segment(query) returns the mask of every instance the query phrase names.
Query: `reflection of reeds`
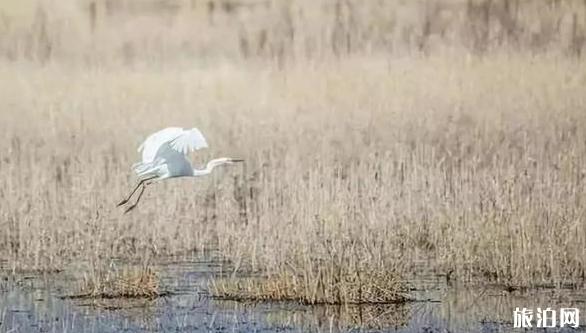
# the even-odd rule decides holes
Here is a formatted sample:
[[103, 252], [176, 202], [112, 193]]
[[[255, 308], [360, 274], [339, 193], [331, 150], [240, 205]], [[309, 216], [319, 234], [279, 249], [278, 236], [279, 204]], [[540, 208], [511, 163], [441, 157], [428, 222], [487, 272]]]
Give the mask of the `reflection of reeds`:
[[321, 308], [316, 309], [316, 313], [324, 318], [333, 318], [340, 328], [346, 328], [359, 327], [362, 329], [376, 330], [387, 329], [394, 327], [402, 327], [407, 325], [411, 314], [408, 306], [398, 304], [388, 305], [367, 305], [340, 307], [336, 309], [332, 308]]
[[316, 305], [299, 309], [285, 307], [281, 307], [282, 310], [274, 309], [268, 314], [266, 318], [268, 322], [278, 325], [290, 325], [291, 323], [305, 331], [338, 332], [344, 332], [351, 331], [355, 329], [370, 330], [388, 330], [391, 328], [398, 328], [406, 326], [409, 322], [411, 314], [411, 309], [409, 305], [403, 304], [382, 304], [377, 305]]

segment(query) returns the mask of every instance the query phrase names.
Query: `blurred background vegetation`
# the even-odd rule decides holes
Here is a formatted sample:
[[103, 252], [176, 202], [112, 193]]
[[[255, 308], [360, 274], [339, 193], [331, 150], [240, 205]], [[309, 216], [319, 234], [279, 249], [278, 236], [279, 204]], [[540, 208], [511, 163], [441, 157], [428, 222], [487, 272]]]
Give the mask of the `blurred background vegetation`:
[[355, 54], [372, 54], [398, 56], [418, 54], [479, 55], [494, 53], [523, 52], [533, 54], [552, 53], [581, 58], [586, 45], [586, 1], [580, 0], [374, 0], [370, 1], [354, 0], [296, 1], [270, 0], [6, 0], [0, 3], [0, 57], [8, 60], [63, 61], [89, 64], [157, 62], [221, 59], [270, 59], [282, 63], [306, 59], [324, 59]]

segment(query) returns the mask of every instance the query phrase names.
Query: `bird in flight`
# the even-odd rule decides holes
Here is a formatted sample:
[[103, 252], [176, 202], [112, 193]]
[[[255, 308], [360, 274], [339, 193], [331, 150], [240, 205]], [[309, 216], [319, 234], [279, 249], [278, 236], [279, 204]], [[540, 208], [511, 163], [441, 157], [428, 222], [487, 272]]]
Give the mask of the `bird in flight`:
[[229, 158], [225, 157], [213, 159], [209, 161], [204, 169], [194, 169], [185, 155], [193, 151], [208, 147], [205, 137], [197, 128], [185, 129], [178, 127], [170, 127], [161, 130], [150, 135], [138, 148], [138, 152], [142, 152], [142, 161], [134, 164], [132, 167], [138, 178], [136, 185], [129, 195], [122, 200], [117, 206], [126, 205], [139, 188], [141, 189], [135, 202], [126, 208], [125, 213], [129, 212], [137, 206], [145, 190], [146, 186], [153, 182], [170, 178], [183, 177], [196, 177], [210, 174], [215, 167], [226, 164], [232, 164], [244, 161], [241, 159]]

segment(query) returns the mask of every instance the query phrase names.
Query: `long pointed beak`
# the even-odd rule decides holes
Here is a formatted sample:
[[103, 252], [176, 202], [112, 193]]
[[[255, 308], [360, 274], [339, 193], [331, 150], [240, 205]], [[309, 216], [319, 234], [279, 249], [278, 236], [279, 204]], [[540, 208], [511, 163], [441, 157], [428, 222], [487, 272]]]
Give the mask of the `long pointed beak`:
[[236, 163], [237, 162], [244, 162], [244, 159], [238, 159], [233, 158], [229, 161]]

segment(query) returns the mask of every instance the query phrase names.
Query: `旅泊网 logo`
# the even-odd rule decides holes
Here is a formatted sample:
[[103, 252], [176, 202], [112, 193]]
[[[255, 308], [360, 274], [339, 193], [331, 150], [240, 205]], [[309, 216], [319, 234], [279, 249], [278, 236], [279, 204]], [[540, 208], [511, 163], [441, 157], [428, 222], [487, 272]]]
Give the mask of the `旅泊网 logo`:
[[575, 328], [579, 327], [579, 309], [575, 308], [560, 308], [559, 310], [553, 309], [548, 307], [544, 309], [540, 308], [533, 309], [527, 308], [521, 308], [517, 307], [513, 312], [513, 326], [516, 328], [541, 328], [570, 327]]

